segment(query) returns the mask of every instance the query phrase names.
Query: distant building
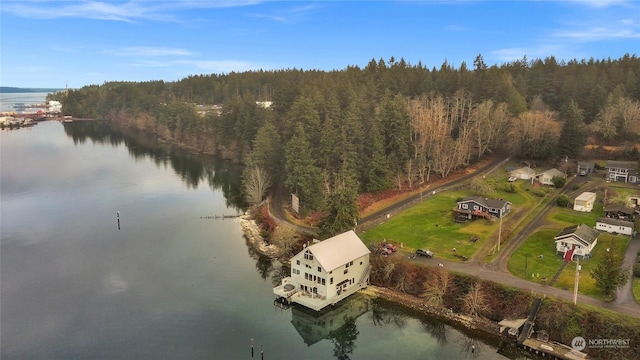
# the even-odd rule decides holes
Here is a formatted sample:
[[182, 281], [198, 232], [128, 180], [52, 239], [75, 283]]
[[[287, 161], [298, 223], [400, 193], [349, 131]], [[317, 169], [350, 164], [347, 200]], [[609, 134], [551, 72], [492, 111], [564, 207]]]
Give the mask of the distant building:
[[334, 304], [368, 285], [370, 269], [369, 259], [370, 251], [353, 231], [349, 231], [304, 248], [291, 259], [291, 276], [283, 279], [281, 284], [273, 289], [274, 294], [289, 302], [297, 303], [314, 310], [318, 311], [329, 305]]
[[565, 173], [562, 172], [554, 168], [538, 173], [534, 176], [535, 181], [539, 182], [540, 184], [553, 186], [554, 184], [552, 180], [555, 176], [556, 177], [566, 178]]
[[530, 167], [526, 166], [528, 167], [522, 167], [509, 172], [509, 175], [516, 178], [526, 180], [528, 180], [532, 178], [536, 175], [536, 171]]
[[577, 211], [588, 212], [592, 211], [594, 205], [596, 200], [596, 193], [590, 192], [584, 192], [578, 196], [574, 201], [573, 209]]
[[512, 203], [503, 199], [490, 199], [477, 196], [472, 196], [457, 202], [457, 206], [454, 209], [457, 221], [469, 220], [481, 217], [489, 219], [494, 218], [500, 218], [506, 215], [510, 212], [511, 205]]
[[611, 181], [615, 181], [632, 183], [636, 183], [640, 182], [638, 175], [638, 163], [633, 161], [607, 161], [605, 167], [607, 170], [606, 179]]
[[599, 217], [596, 222], [596, 229], [602, 231], [614, 234], [622, 234], [632, 236], [634, 232], [634, 228], [635, 224], [633, 222], [622, 220], [605, 217]]

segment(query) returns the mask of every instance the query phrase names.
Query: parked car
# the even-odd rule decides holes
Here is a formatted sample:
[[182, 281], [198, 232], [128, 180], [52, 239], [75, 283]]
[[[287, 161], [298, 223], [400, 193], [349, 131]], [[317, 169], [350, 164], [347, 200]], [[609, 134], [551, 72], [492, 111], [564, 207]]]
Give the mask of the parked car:
[[581, 170], [580, 172], [580, 176], [586, 176], [586, 174], [587, 174], [585, 170]]
[[391, 243], [387, 242], [383, 242], [382, 245], [383, 247], [392, 251], [392, 252], [396, 252], [397, 250], [397, 246]]
[[517, 180], [517, 177], [513, 176], [510, 176], [508, 179], [509, 182], [513, 182]]
[[433, 253], [429, 250], [421, 249], [417, 249], [415, 253], [416, 253], [417, 256], [424, 256], [429, 258], [433, 257]]
[[393, 251], [385, 247], [380, 247], [378, 250], [380, 253], [381, 254], [387, 256], [385, 255], [390, 255], [394, 252]]

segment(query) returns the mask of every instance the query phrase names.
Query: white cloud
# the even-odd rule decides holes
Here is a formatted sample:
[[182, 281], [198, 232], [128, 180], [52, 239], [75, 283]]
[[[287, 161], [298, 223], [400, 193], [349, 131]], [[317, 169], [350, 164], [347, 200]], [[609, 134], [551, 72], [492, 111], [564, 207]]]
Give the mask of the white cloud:
[[115, 50], [111, 50], [105, 51], [105, 53], [113, 55], [129, 57], [153, 57], [176, 56], [186, 56], [193, 55], [193, 53], [187, 50], [179, 48], [161, 47], [151, 47], [142, 46], [138, 47], [128, 47], [120, 48]]
[[494, 51], [492, 53], [495, 57], [501, 61], [508, 62], [517, 60], [521, 60], [525, 56], [530, 60], [538, 58], [545, 58], [550, 55], [555, 54], [557, 55], [562, 48], [561, 46], [553, 45], [539, 45], [541, 46], [527, 47], [521, 47], [505, 48]]
[[631, 27], [627, 28], [619, 28], [603, 26], [594, 26], [583, 29], [559, 31], [556, 35], [559, 37], [571, 38], [572, 39], [584, 41], [597, 41], [609, 39], [631, 39], [636, 38], [640, 39], [640, 32], [636, 29]]
[[595, 8], [601, 8], [619, 5], [624, 5], [629, 3], [629, 1], [627, 0], [566, 0], [570, 2], [571, 2], [584, 4]]
[[266, 68], [259, 64], [246, 61], [234, 60], [189, 60], [185, 61], [176, 61], [176, 63], [189, 64], [194, 66], [204, 71], [218, 73], [241, 72], [245, 71], [262, 69]]
[[146, 1], [134, 0], [123, 2], [92, 1], [82, 0], [60, 1], [12, 0], [3, 0], [0, 11], [12, 14], [16, 16], [33, 19], [76, 18], [129, 22], [135, 22], [139, 19], [144, 19], [160, 21], [178, 21], [174, 13], [182, 10], [212, 8], [220, 8], [244, 6], [259, 4], [260, 0], [217, 1], [194, 0], [188, 1]]

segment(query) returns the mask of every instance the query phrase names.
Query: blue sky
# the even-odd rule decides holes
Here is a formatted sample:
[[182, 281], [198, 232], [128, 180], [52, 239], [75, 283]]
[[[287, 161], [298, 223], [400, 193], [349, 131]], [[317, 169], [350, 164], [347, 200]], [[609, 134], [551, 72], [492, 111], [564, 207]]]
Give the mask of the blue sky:
[[78, 87], [112, 81], [178, 80], [191, 75], [295, 68], [329, 70], [339, 70], [351, 65], [363, 67], [372, 59], [404, 58], [408, 63], [439, 67], [445, 60], [457, 67], [464, 61], [470, 69], [477, 54], [482, 54], [487, 64], [500, 64], [527, 56], [529, 60], [554, 55], [558, 60], [618, 58], [628, 53], [637, 55], [640, 48], [640, 0], [502, 1], [323, 1], [311, 2], [243, 0], [232, 1], [184, 0], [90, 1], [3, 0], [0, 6], [0, 85], [23, 87]]

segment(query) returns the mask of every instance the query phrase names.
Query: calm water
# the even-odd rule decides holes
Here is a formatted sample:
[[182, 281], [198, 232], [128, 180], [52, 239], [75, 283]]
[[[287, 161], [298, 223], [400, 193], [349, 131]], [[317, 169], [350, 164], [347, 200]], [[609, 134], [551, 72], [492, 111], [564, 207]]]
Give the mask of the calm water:
[[154, 148], [154, 140], [125, 138], [95, 122], [43, 122], [32, 128], [1, 132], [1, 290], [1, 359], [251, 359], [250, 342], [254, 341], [255, 358], [274, 359], [505, 359], [490, 345], [437, 321], [418, 317], [386, 303], [357, 297], [320, 319], [297, 309], [276, 309], [271, 289], [281, 274], [277, 265], [250, 252], [236, 220], [205, 220], [202, 216], [238, 213], [238, 169], [224, 162]]
[[15, 108], [14, 106], [21, 103], [27, 105], [37, 105], [42, 104], [46, 102], [46, 97], [48, 93], [0, 93], [0, 112], [10, 112], [14, 111], [18, 113], [29, 112], [29, 113], [33, 112], [34, 113], [38, 111], [38, 108], [30, 108], [26, 109], [20, 108]]

